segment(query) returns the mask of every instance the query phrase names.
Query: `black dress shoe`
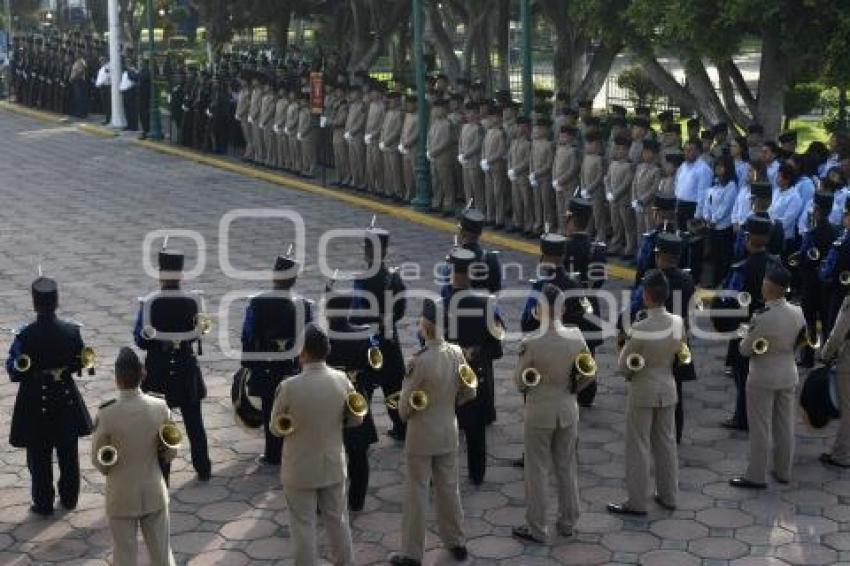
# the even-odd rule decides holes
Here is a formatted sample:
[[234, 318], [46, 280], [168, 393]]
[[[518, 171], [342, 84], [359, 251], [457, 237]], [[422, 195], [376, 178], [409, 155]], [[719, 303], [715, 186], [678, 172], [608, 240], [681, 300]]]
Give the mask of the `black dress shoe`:
[[202, 472], [201, 471], [197, 472], [197, 479], [202, 482], [209, 482], [211, 478], [211, 472], [210, 470], [206, 470]]
[[723, 421], [720, 423], [722, 427], [731, 430], [745, 431], [748, 429], [737, 424], [731, 417], [730, 419]]
[[29, 507], [31, 512], [42, 517], [49, 517], [53, 515], [54, 511], [53, 509], [44, 508], [40, 508], [33, 504]]
[[606, 506], [607, 512], [618, 515], [641, 516], [645, 516], [648, 514], [644, 511], [640, 511], [634, 510], [628, 507], [624, 504], [610, 503]]
[[533, 535], [530, 529], [525, 525], [520, 526], [512, 528], [512, 535], [516, 538], [529, 542], [539, 544], [543, 544], [545, 541]]
[[390, 556], [389, 563], [394, 566], [421, 566], [421, 562], [412, 558], [407, 557], [399, 554], [394, 554]]
[[468, 552], [466, 546], [455, 546], [450, 549], [450, 552], [455, 561], [465, 561], [468, 556]]
[[280, 466], [281, 463], [279, 459], [275, 460], [271, 459], [264, 455], [261, 455], [256, 459], [257, 463], [264, 465], [275, 466]]
[[768, 486], [764, 483], [754, 482], [744, 477], [735, 477], [729, 480], [729, 484], [734, 487], [738, 488], [749, 489], [764, 489]]
[[850, 468], [850, 465], [844, 464], [839, 462], [833, 458], [831, 454], [827, 453], [824, 453], [819, 456], [819, 461], [825, 464], [845, 469]]
[[771, 476], [774, 480], [775, 481], [780, 484], [785, 485], [789, 484], [789, 480], [782, 478], [775, 473], [777, 472], [771, 472]]
[[654, 497], [654, 499], [658, 505], [665, 509], [669, 511], [673, 511], [677, 508], [675, 507], [677, 506], [666, 503], [657, 493]]

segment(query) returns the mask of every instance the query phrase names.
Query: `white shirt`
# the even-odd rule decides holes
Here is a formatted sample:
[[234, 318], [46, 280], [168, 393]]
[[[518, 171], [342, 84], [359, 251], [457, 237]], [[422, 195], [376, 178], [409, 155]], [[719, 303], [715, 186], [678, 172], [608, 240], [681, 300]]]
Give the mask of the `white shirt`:
[[743, 183], [740, 186], [732, 212], [731, 220], [733, 224], [743, 225], [751, 213], [751, 195], [749, 183]]
[[696, 218], [702, 217], [702, 206], [710, 186], [713, 180], [713, 174], [709, 166], [701, 159], [697, 159], [693, 163], [683, 162], [677, 171], [675, 183], [675, 194], [677, 199], [688, 202], [697, 203]]
[[775, 196], [771, 205], [768, 211], [771, 219], [780, 220], [783, 226], [784, 236], [786, 240], [794, 237], [794, 229], [800, 214], [803, 209], [803, 204], [796, 190], [792, 187], [780, 192]]
[[95, 83], [96, 87], [109, 86], [111, 85], [110, 70], [109, 63], [106, 63], [99, 69]]
[[845, 203], [848, 196], [848, 192], [850, 192], [850, 188], [846, 186], [838, 190], [834, 194], [834, 202], [832, 210], [829, 215], [829, 222], [836, 226], [842, 226], [842, 220], [844, 212]]
[[127, 71], [125, 70], [122, 75], [120, 83], [119, 88], [121, 92], [125, 92], [133, 87], [135, 83], [130, 79]]
[[775, 192], [778, 188], [776, 183], [776, 179], [780, 165], [779, 159], [774, 159], [771, 163], [766, 166], [766, 174], [769, 182], [774, 188]]

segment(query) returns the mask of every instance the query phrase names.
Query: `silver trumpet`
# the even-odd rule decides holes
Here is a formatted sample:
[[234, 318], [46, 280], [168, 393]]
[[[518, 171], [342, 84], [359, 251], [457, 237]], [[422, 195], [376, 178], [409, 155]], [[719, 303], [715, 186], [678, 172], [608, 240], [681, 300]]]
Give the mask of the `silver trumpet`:
[[521, 380], [523, 385], [527, 388], [533, 388], [538, 386], [542, 379], [542, 375], [536, 368], [530, 367], [523, 370], [521, 376]]
[[638, 372], [644, 369], [645, 365], [645, 358], [641, 354], [637, 353], [633, 353], [628, 356], [626, 360], [626, 364], [628, 368], [631, 372]]
[[114, 467], [118, 460], [118, 451], [116, 447], [112, 445], [105, 445], [97, 450], [96, 458], [99, 465], [108, 468]]

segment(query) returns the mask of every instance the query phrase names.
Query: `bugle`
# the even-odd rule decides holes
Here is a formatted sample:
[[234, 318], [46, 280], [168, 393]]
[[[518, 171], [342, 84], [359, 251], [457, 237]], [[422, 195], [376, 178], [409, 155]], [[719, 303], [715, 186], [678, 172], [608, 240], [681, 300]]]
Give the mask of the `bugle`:
[[97, 450], [96, 457], [98, 464], [103, 467], [110, 468], [116, 464], [118, 460], [118, 452], [116, 447], [112, 445], [104, 445]]
[[816, 247], [812, 247], [807, 250], [806, 254], [808, 259], [813, 262], [816, 262], [820, 260], [820, 250]]
[[463, 386], [469, 389], [478, 389], [478, 379], [476, 374], [472, 367], [465, 363], [459, 366], [458, 371], [459, 380]]
[[637, 353], [632, 353], [627, 356], [626, 363], [628, 369], [632, 372], [638, 372], [642, 370], [645, 366], [645, 358], [641, 354]]
[[80, 354], [81, 366], [84, 369], [93, 369], [96, 363], [97, 357], [95, 350], [91, 346], [87, 346], [82, 349]]
[[533, 388], [538, 386], [542, 379], [542, 375], [536, 368], [530, 367], [524, 370], [521, 374], [521, 380], [523, 385], [528, 388]]
[[762, 355], [766, 353], [769, 349], [769, 343], [768, 339], [764, 337], [760, 337], [755, 340], [752, 345], [752, 349], [754, 354], [758, 355]]
[[279, 436], [289, 436], [295, 429], [295, 424], [291, 416], [285, 413], [277, 416], [271, 423], [270, 428], [273, 433]]
[[17, 356], [13, 362], [13, 367], [16, 372], [20, 373], [24, 373], [28, 371], [32, 366], [32, 361], [30, 356], [26, 354], [21, 354]]
[[161, 448], [175, 450], [181, 446], [183, 438], [183, 435], [176, 423], [169, 421], [161, 426], [159, 430], [158, 436]]
[[597, 364], [589, 350], [584, 350], [579, 353], [574, 362], [574, 367], [579, 374], [585, 377], [591, 377], [595, 375], [597, 371]]
[[346, 405], [349, 412], [354, 416], [360, 418], [364, 417], [368, 412], [368, 402], [365, 396], [355, 390], [351, 390], [347, 395], [346, 400]]
[[677, 362], [681, 365], [688, 365], [692, 363], [692, 355], [690, 349], [688, 345], [685, 341], [682, 341], [679, 350], [676, 355]]
[[738, 302], [741, 307], [748, 307], [752, 302], [752, 296], [748, 291], [743, 291], [738, 294], [737, 299]]
[[[421, 390], [416, 390], [411, 393], [408, 403], [411, 408], [416, 411], [422, 411], [428, 407], [428, 397], [426, 392]], [[402, 393], [399, 391], [390, 395], [385, 399], [385, 403], [388, 408], [392, 410], [398, 410]]]
[[374, 370], [380, 370], [383, 366], [384, 361], [383, 359], [383, 355], [379, 347], [373, 345], [368, 348], [367, 353], [367, 362], [370, 368]]

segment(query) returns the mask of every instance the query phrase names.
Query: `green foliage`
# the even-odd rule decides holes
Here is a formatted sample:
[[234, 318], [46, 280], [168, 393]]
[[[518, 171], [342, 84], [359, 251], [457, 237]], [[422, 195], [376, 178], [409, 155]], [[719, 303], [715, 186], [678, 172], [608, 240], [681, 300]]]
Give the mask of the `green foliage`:
[[645, 71], [640, 66], [631, 66], [623, 71], [618, 75], [617, 82], [618, 86], [628, 91], [637, 106], [651, 105], [655, 99], [661, 95], [660, 91], [651, 80]]
[[[823, 123], [825, 130], [831, 133], [847, 125], [841, 123], [839, 112], [839, 88], [833, 87], [823, 91], [820, 96], [820, 103], [824, 110]], [[850, 111], [847, 107], [845, 111]]]
[[792, 119], [812, 111], [818, 104], [821, 98], [821, 94], [824, 90], [824, 85], [817, 83], [801, 83], [793, 86], [786, 91], [784, 112], [787, 119]]

